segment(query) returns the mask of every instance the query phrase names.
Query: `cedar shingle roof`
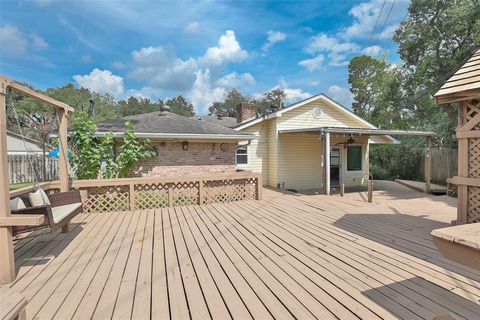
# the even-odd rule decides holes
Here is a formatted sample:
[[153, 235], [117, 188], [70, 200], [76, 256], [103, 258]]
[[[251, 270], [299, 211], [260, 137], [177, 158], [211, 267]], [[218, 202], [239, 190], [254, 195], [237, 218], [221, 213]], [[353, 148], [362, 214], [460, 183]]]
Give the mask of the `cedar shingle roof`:
[[435, 95], [435, 97], [438, 103], [446, 103], [463, 100], [466, 100], [480, 97], [480, 49], [478, 49], [467, 62], [458, 69], [453, 76], [449, 78], [446, 82]]

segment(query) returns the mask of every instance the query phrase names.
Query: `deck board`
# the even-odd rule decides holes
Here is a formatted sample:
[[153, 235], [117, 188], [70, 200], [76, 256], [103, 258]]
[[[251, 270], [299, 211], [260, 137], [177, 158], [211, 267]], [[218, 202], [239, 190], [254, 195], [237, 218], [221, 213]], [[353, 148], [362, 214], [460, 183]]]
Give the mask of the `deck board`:
[[[353, 196], [335, 197], [282, 194], [269, 194], [266, 200], [126, 212], [80, 215], [75, 218], [72, 231], [66, 234], [37, 232], [15, 243], [18, 277], [11, 287], [28, 298], [27, 317], [42, 319], [106, 319], [229, 319], [307, 318], [328, 319], [429, 319], [442, 314], [449, 314], [457, 319], [480, 319], [480, 272], [443, 258], [431, 241], [430, 230], [446, 225], [455, 209], [426, 195], [419, 199], [409, 198], [387, 199], [370, 205]], [[412, 208], [408, 201], [432, 205]]]

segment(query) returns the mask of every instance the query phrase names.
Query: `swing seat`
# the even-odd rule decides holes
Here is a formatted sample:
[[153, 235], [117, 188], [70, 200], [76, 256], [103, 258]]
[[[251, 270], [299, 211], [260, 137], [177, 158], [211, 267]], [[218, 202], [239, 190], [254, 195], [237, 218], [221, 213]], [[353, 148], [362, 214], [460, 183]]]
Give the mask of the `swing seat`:
[[14, 235], [40, 228], [49, 227], [52, 232], [57, 229], [66, 226], [75, 216], [83, 211], [83, 206], [81, 201], [80, 192], [76, 190], [66, 192], [56, 193], [48, 195], [50, 201], [50, 205], [30, 206], [30, 202], [27, 194], [20, 197], [28, 207], [25, 208], [11, 211], [11, 213], [16, 215], [25, 214], [31, 215], [35, 214], [44, 216], [44, 223], [38, 226], [19, 226], [11, 227]]

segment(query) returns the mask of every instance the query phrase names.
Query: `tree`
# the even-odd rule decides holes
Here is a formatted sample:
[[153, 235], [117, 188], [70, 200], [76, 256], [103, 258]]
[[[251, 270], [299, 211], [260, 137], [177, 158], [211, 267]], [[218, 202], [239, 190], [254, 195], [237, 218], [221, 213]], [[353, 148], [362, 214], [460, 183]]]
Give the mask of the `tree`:
[[279, 88], [276, 88], [264, 93], [260, 99], [254, 101], [255, 106], [256, 105], [258, 113], [263, 115], [272, 111], [280, 109], [284, 107], [284, 102], [286, 98], [286, 95], [283, 89]]
[[236, 107], [240, 104], [244, 102], [250, 102], [253, 100], [247, 96], [243, 96], [239, 90], [234, 88], [227, 92], [224, 96], [224, 101], [218, 101], [213, 103], [209, 108], [209, 115], [221, 116], [228, 117], [236, 117]]
[[480, 44], [480, 5], [478, 0], [412, 0], [409, 6], [407, 18], [403, 21], [395, 32], [394, 39], [398, 46], [398, 51], [403, 63], [404, 74], [406, 75], [403, 88], [406, 94], [406, 103], [415, 106], [416, 115], [422, 127], [448, 130], [449, 132], [442, 131], [441, 142], [448, 145], [456, 143], [450, 137], [457, 120], [456, 109], [449, 106], [441, 107], [437, 106], [431, 97], [465, 59], [469, 57]]
[[152, 102], [149, 98], [138, 98], [131, 96], [126, 100], [122, 100], [118, 102], [118, 106], [119, 112], [121, 117], [127, 116], [146, 113], [152, 112], [159, 111], [161, 104]]
[[364, 55], [353, 58], [348, 65], [350, 90], [352, 92], [354, 99], [352, 106], [354, 113], [382, 128], [391, 128], [402, 129], [407, 128], [410, 124], [411, 113], [408, 106], [404, 105], [401, 87], [402, 76], [399, 69], [391, 65], [384, 60], [380, 60]]
[[184, 96], [179, 95], [179, 96], [169, 99], [165, 102], [165, 105], [169, 106], [171, 108], [170, 112], [185, 116], [190, 117], [195, 115], [194, 109], [192, 104], [183, 97]]

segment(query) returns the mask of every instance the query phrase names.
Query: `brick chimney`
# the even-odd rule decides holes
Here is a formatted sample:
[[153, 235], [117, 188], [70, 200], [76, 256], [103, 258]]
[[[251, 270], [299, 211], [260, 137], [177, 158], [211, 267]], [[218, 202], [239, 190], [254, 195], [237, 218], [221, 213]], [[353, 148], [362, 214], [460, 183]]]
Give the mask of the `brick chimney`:
[[237, 123], [241, 123], [247, 120], [248, 120], [252, 119], [256, 117], [256, 106], [251, 103], [246, 102], [240, 103], [242, 104], [237, 105], [236, 112]]

